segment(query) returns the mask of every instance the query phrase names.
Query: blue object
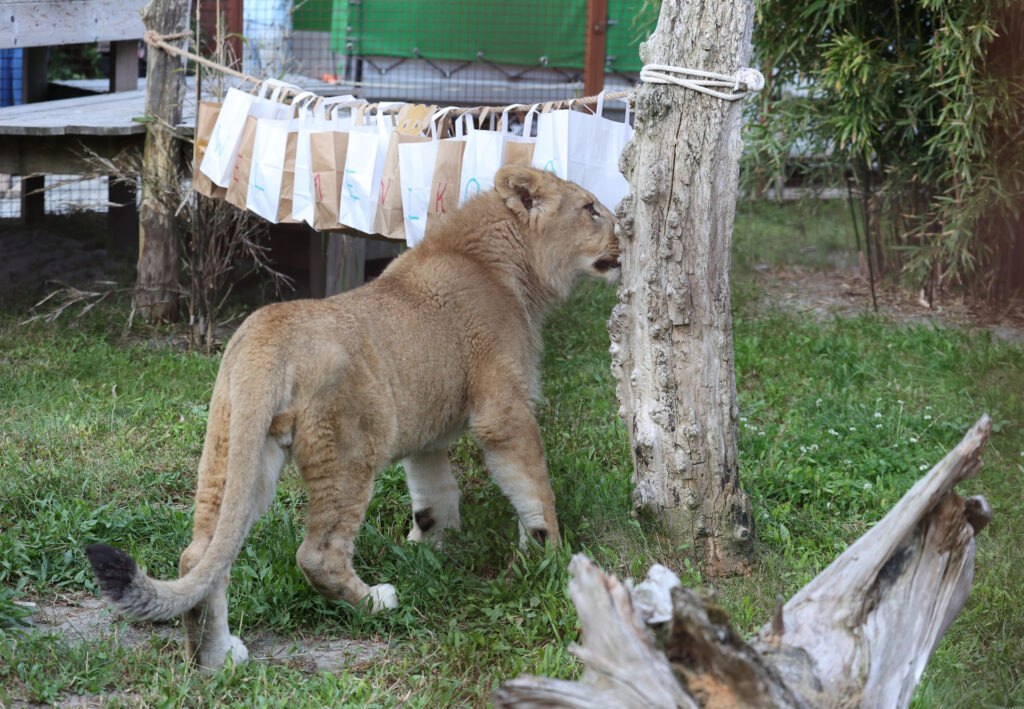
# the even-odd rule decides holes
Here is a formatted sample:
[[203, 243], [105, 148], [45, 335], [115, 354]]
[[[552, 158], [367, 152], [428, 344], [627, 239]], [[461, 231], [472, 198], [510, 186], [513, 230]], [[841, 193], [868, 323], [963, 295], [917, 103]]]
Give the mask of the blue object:
[[19, 47], [9, 49], [0, 49], [0, 107], [22, 104], [22, 56], [23, 50]]

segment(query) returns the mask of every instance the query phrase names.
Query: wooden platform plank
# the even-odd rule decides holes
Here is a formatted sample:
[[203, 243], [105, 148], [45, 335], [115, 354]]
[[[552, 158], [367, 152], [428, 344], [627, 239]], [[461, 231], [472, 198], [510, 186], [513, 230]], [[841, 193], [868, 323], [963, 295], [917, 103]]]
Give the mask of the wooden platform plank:
[[[145, 89], [107, 94], [102, 94], [0, 108], [0, 135], [132, 135], [145, 133], [145, 123], [140, 120], [144, 115]], [[186, 96], [182, 124], [190, 126], [194, 123], [194, 97]]]

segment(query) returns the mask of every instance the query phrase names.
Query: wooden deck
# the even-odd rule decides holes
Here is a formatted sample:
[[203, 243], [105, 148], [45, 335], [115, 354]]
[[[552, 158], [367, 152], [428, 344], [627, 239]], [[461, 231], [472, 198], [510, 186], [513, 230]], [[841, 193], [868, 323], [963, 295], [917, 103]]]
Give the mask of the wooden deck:
[[0, 134], [17, 136], [34, 135], [64, 135], [69, 134], [92, 135], [128, 135], [145, 132], [145, 125], [134, 119], [144, 113], [145, 89], [25, 104], [0, 108]]
[[[0, 172], [23, 175], [35, 173], [72, 174], [88, 170], [81, 157], [84, 146], [105, 157], [111, 157], [126, 148], [143, 146], [146, 129], [143, 119], [145, 102], [145, 88], [135, 90], [26, 104], [0, 108]], [[194, 122], [194, 98], [187, 97], [183, 111], [182, 128], [190, 130]]]

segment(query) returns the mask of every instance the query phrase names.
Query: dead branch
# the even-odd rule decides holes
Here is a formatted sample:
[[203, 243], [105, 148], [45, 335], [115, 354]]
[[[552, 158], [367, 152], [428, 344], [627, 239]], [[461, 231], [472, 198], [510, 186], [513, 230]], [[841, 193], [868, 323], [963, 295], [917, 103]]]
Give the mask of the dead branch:
[[498, 707], [906, 707], [936, 645], [964, 605], [973, 578], [974, 536], [991, 520], [991, 508], [982, 496], [963, 500], [952, 487], [977, 473], [992, 424], [985, 414], [951, 452], [909, 490], [883, 520], [851, 546], [786, 604], [777, 603], [773, 618], [748, 645], [735, 633], [724, 610], [711, 600], [683, 587], [665, 567], [654, 566], [643, 583], [631, 591], [579, 554], [571, 562], [570, 594], [579, 614], [583, 644], [569, 649], [584, 662], [584, 673], [580, 683], [524, 675], [505, 684], [494, 696]]

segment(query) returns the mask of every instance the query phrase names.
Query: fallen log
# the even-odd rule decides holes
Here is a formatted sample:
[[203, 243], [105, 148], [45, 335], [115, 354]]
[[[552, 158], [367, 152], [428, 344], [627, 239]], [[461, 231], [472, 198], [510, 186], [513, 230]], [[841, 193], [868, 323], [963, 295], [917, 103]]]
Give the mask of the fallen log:
[[783, 605], [780, 597], [772, 620], [747, 644], [735, 633], [724, 610], [708, 597], [682, 587], [676, 575], [656, 564], [641, 584], [630, 589], [578, 553], [571, 561], [569, 591], [580, 618], [583, 645], [569, 648], [584, 663], [583, 677], [577, 682], [523, 675], [504, 684], [494, 696], [497, 707], [686, 707], [865, 707], [906, 707], [934, 649], [965, 602], [973, 579], [974, 537], [991, 519], [991, 508], [982, 496], [965, 499], [953, 492], [954, 485], [977, 473], [992, 424], [985, 414], [952, 451], [919, 480], [879, 523], [854, 543], [827, 568]]

